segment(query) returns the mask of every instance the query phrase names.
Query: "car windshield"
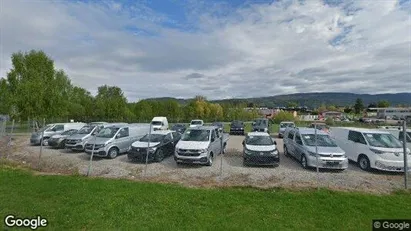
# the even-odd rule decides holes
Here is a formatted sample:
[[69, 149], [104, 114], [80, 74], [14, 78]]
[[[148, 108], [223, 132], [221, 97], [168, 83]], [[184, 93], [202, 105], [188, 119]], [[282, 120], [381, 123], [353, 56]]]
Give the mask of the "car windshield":
[[172, 128], [182, 128], [185, 126], [181, 124], [177, 124], [172, 126], [174, 127]]
[[239, 121], [233, 121], [231, 124], [231, 126], [243, 126], [243, 122]]
[[62, 133], [61, 135], [70, 135], [74, 134], [77, 130], [71, 129], [73, 130], [68, 130]]
[[281, 123], [280, 126], [281, 128], [294, 127], [294, 124], [292, 123]]
[[248, 136], [245, 141], [246, 144], [249, 145], [257, 145], [261, 146], [274, 145], [274, 143], [271, 137], [269, 136]]
[[201, 125], [202, 123], [202, 121], [196, 120], [195, 121], [191, 121], [191, 124], [194, 125]]
[[[317, 146], [326, 147], [338, 147], [338, 146], [330, 137], [330, 136], [322, 134], [317, 134]], [[302, 139], [303, 137], [304, 143], [308, 146], [315, 146], [316, 144], [315, 134], [302, 134]]]
[[117, 132], [119, 129], [120, 128], [112, 127], [107, 127], [103, 129], [95, 136], [97, 137], [106, 138], [110, 138], [114, 137], [114, 136]]
[[218, 126], [221, 127], [222, 125], [222, 123], [215, 123], [211, 124], [214, 126]]
[[208, 130], [188, 130], [182, 135], [181, 140], [184, 141], [209, 141], [210, 131]]
[[139, 140], [141, 142], [149, 142], [147, 141], [154, 142], [159, 142], [163, 141], [163, 140], [165, 136], [166, 135], [160, 134], [152, 134], [150, 135], [148, 134], [146, 135]]
[[381, 133], [364, 133], [365, 137], [370, 145], [371, 146], [375, 147], [392, 148], [400, 148], [402, 147], [402, 143], [398, 140], [391, 134]]
[[95, 127], [96, 126], [85, 126], [81, 128], [78, 132], [78, 134], [90, 134]]
[[52, 127], [54, 126], [52, 125], [47, 125], [44, 127], [39, 129], [38, 132], [42, 132], [47, 130]]
[[161, 125], [160, 126], [163, 124], [162, 123], [161, 121], [152, 121], [151, 124], [157, 126]]
[[257, 120], [255, 123], [256, 126], [266, 126], [267, 124], [267, 120]]

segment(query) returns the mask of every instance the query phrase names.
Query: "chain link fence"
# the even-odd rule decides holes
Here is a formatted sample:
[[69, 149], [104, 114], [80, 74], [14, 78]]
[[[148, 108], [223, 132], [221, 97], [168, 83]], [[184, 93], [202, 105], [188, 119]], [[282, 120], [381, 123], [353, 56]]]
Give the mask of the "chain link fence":
[[[244, 152], [244, 135], [229, 134], [230, 128], [226, 122], [223, 127], [224, 134], [210, 130], [210, 137], [215, 141], [206, 146], [192, 147], [187, 141], [179, 142], [184, 131], [174, 132], [159, 132], [147, 123], [135, 122], [125, 126], [118, 125], [118, 129], [110, 129], [95, 131], [88, 131], [80, 135], [72, 135], [58, 132], [56, 136], [50, 136], [46, 126], [56, 121], [44, 120], [14, 121], [0, 122], [0, 134], [3, 141], [1, 154], [12, 160], [28, 163], [37, 170], [66, 173], [73, 173], [90, 176], [98, 176], [147, 180], [177, 183], [198, 186], [243, 186], [268, 187], [321, 187], [351, 190], [386, 191], [403, 188], [408, 179], [402, 180], [405, 174], [375, 171], [365, 172], [355, 163], [349, 163], [346, 170], [332, 170], [307, 168], [300, 159], [286, 154], [292, 150], [285, 150], [283, 139], [278, 138], [275, 126], [269, 131], [270, 135], [266, 138], [275, 141], [278, 150], [260, 150], [252, 155]], [[34, 144], [36, 137], [47, 138], [47, 143], [41, 142]], [[246, 122], [245, 129], [246, 134], [251, 131], [251, 122]], [[200, 157], [194, 161], [181, 160], [185, 157]], [[203, 155], [204, 152], [212, 153], [212, 158]], [[270, 151], [279, 153], [272, 153], [268, 156], [263, 154]], [[265, 162], [266, 166], [256, 166]], [[7, 154], [7, 149], [14, 151]], [[14, 148], [10, 148], [10, 144], [14, 144]], [[170, 129], [175, 124], [169, 124]], [[13, 137], [17, 142], [11, 142]], [[184, 124], [188, 127], [188, 121]], [[192, 139], [188, 136], [184, 139]]]

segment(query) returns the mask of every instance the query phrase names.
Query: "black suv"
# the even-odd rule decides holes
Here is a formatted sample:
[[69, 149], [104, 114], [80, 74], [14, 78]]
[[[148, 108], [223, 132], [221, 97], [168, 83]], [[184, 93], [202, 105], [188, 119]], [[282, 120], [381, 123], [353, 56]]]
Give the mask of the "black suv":
[[234, 120], [236, 121], [232, 121], [230, 125], [230, 130], [229, 134], [231, 135], [235, 134], [233, 135], [242, 135], [246, 134], [244, 132], [244, 123], [242, 121]]

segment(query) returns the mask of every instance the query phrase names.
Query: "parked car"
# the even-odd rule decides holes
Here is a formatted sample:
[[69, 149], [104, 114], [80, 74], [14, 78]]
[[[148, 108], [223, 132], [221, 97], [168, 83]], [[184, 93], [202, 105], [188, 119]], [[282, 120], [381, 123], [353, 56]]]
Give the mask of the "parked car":
[[66, 149], [70, 149], [73, 151], [84, 151], [86, 142], [93, 138], [94, 136], [100, 132], [100, 130], [104, 128], [104, 127], [118, 125], [118, 126], [127, 125], [127, 123], [103, 123], [93, 122], [81, 128], [77, 133], [67, 137], [65, 147]]
[[256, 119], [252, 124], [252, 131], [257, 132], [265, 132], [270, 133], [270, 129], [269, 131], [270, 125], [269, 120], [265, 118], [258, 118], [260, 119]]
[[279, 138], [283, 138], [284, 133], [287, 127], [288, 128], [292, 128], [296, 127], [294, 122], [288, 121], [284, 121], [279, 124], [279, 129], [278, 136]]
[[[284, 135], [284, 155], [287, 157], [293, 157], [298, 160], [303, 168], [315, 167], [331, 169], [339, 169], [343, 170], [348, 168], [348, 160], [345, 151], [337, 145], [329, 135], [328, 133], [317, 129], [317, 133], [314, 128], [288, 128]], [[317, 156], [318, 158], [318, 166], [317, 163]]]
[[190, 123], [189, 127], [191, 128], [193, 127], [204, 126], [204, 122], [203, 120], [195, 119], [196, 120], [192, 120]]
[[326, 123], [316, 122], [315, 123], [311, 123], [309, 127], [310, 128], [317, 128], [319, 130], [328, 131], [328, 125], [327, 127]]
[[275, 166], [279, 163], [280, 159], [276, 141], [266, 132], [252, 132], [247, 134], [247, 135], [242, 143], [243, 145], [243, 162], [244, 166], [253, 165], [271, 165]]
[[[353, 128], [341, 127], [334, 127], [330, 129], [331, 136], [335, 139], [337, 144], [346, 152], [349, 159], [358, 163], [360, 168], [367, 171], [372, 169], [376, 169], [385, 171], [402, 172], [404, 171], [403, 151], [403, 147], [401, 142], [389, 132], [376, 129]], [[411, 155], [408, 161], [408, 165], [411, 165]], [[407, 152], [410, 156], [410, 151], [408, 148]]]
[[64, 148], [65, 146], [66, 138], [72, 135], [79, 131], [76, 129], [70, 129], [58, 135], [54, 135], [49, 138], [48, 140], [48, 144], [50, 147], [57, 148]]
[[224, 127], [223, 123], [219, 122], [213, 122], [211, 126], [215, 126], [219, 128], [221, 133], [222, 131], [223, 133]]
[[153, 128], [153, 130], [168, 130], [169, 128], [169, 126], [168, 121], [166, 117], [154, 117], [151, 122], [151, 124]]
[[214, 158], [219, 154], [225, 152], [227, 142], [229, 138], [228, 134], [220, 133], [219, 127], [211, 126], [202, 126], [198, 127], [188, 128], [182, 136], [176, 146], [175, 151], [174, 159], [177, 164], [187, 163], [198, 164], [204, 164], [210, 166], [212, 166]]
[[180, 132], [178, 133], [182, 134], [184, 133], [186, 129], [186, 125], [184, 124], [174, 124], [171, 128], [170, 130]]
[[30, 140], [31, 145], [40, 145], [42, 141], [44, 145], [48, 145], [48, 140], [51, 136], [55, 135], [60, 134], [68, 130], [75, 129], [79, 129], [87, 124], [83, 123], [75, 122], [77, 123], [60, 123], [50, 124], [48, 125], [36, 132], [32, 133]]
[[161, 131], [154, 131], [150, 134], [146, 134], [145, 136], [141, 138], [137, 141], [131, 144], [130, 150], [127, 155], [129, 160], [134, 161], [146, 161], [147, 155], [147, 148], [148, 150], [148, 161], [161, 162], [165, 157], [172, 156], [174, 153], [176, 144], [180, 140], [181, 136], [179, 132], [168, 130]]
[[236, 121], [232, 121], [230, 125], [230, 130], [229, 134], [232, 135], [232, 134], [239, 135], [243, 135], [246, 133], [244, 132], [245, 128], [244, 123], [242, 121], [234, 120]]
[[90, 155], [92, 154], [99, 157], [107, 157], [111, 159], [115, 158], [120, 154], [128, 152], [130, 148], [132, 143], [138, 140], [142, 137], [147, 134], [150, 129], [151, 125], [149, 124], [136, 124], [132, 125], [119, 125], [109, 126], [102, 129], [95, 137], [95, 139], [92, 139], [86, 142], [85, 148], [85, 152]]

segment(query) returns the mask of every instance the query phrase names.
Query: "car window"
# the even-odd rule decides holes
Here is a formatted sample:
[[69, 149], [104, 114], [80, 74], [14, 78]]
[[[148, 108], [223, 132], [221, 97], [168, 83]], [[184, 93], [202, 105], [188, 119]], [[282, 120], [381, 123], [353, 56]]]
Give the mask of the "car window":
[[[407, 134], [406, 138], [406, 142], [411, 142], [411, 132], [406, 132]], [[404, 136], [404, 132], [402, 131], [400, 131], [399, 134], [399, 140], [402, 141], [403, 141]]]
[[220, 136], [219, 130], [217, 129], [214, 130], [216, 134], [216, 138], [219, 138]]
[[302, 141], [300, 134], [297, 133], [295, 136], [295, 142], [298, 144], [302, 145], [303, 144]]
[[127, 128], [122, 128], [118, 134], [119, 134], [119, 138], [128, 137], [129, 135], [129, 129]]
[[216, 139], [216, 135], [214, 130], [213, 130], [211, 135], [211, 139]]
[[348, 141], [349, 140], [357, 143], [366, 144], [365, 138], [363, 137], [362, 133], [355, 131], [349, 131], [348, 137]]
[[296, 132], [292, 131], [289, 131], [288, 137], [289, 139], [293, 139], [294, 137], [294, 133]]
[[56, 131], [63, 131], [64, 129], [64, 125], [56, 125], [53, 129]]

